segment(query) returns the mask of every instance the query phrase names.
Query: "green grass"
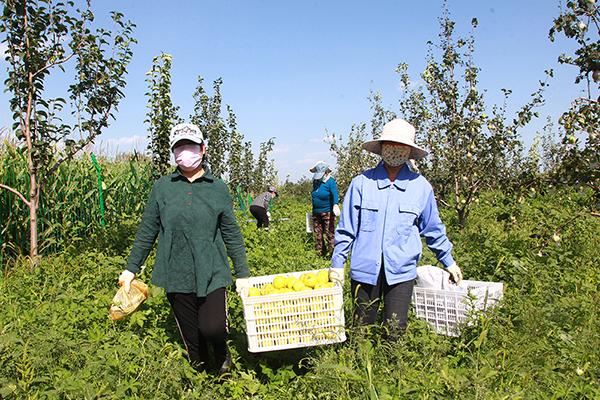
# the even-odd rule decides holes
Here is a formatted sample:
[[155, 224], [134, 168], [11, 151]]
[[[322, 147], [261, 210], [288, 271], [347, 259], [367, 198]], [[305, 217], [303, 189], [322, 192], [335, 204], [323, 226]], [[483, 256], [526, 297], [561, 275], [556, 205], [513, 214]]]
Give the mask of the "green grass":
[[[242, 305], [235, 292], [229, 291], [230, 345], [236, 361], [232, 373], [220, 382], [207, 373], [197, 374], [188, 366], [164, 292], [153, 286], [150, 299], [129, 319], [114, 323], [107, 318], [108, 305], [116, 289], [116, 278], [123, 267], [136, 230], [138, 214], [125, 216], [57, 253], [44, 257], [40, 266], [30, 274], [23, 259], [5, 266], [0, 291], [0, 399], [104, 398], [297, 399], [439, 399], [456, 398], [479, 399], [545, 399], [600, 398], [600, 355], [600, 252], [597, 239], [600, 235], [600, 220], [586, 211], [586, 193], [564, 191], [526, 197], [521, 202], [498, 193], [487, 193], [475, 208], [465, 232], [459, 232], [450, 210], [442, 210], [458, 262], [468, 279], [504, 281], [506, 295], [501, 306], [490, 315], [482, 316], [457, 339], [436, 335], [423, 322], [411, 316], [407, 333], [397, 342], [382, 340], [381, 327], [361, 328], [353, 325], [348, 288], [344, 291], [348, 341], [334, 345], [261, 354], [247, 353]], [[274, 224], [271, 232], [257, 231], [247, 215], [239, 214], [252, 275], [261, 275], [326, 267], [329, 261], [315, 255], [311, 238], [304, 231], [304, 215], [309, 206], [308, 200], [281, 196], [272, 213], [274, 219], [291, 218]], [[427, 250], [421, 263], [434, 263], [434, 257]], [[152, 259], [142, 279], [149, 281]], [[559, 243], [551, 239], [554, 232], [560, 235]]]

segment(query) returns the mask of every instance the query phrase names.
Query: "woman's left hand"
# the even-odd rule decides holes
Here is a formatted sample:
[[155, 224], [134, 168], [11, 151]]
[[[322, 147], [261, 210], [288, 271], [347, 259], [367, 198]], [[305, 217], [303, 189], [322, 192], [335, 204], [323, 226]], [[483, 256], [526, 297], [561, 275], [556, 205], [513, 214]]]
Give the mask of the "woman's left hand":
[[457, 266], [456, 262], [446, 269], [450, 274], [450, 280], [456, 284], [457, 285], [459, 285], [463, 278], [461, 269]]
[[334, 204], [333, 207], [333, 214], [337, 217], [341, 216], [340, 215], [340, 209], [338, 204]]

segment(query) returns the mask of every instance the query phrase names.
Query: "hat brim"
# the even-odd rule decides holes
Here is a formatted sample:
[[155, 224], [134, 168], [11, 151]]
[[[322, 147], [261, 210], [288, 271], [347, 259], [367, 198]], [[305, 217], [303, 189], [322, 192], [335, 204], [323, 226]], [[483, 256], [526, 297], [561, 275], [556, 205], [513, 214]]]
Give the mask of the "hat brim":
[[381, 155], [381, 145], [383, 141], [391, 141], [397, 143], [403, 144], [411, 147], [411, 152], [409, 158], [414, 160], [418, 160], [423, 158], [428, 155], [428, 151], [418, 146], [413, 143], [407, 143], [405, 142], [386, 139], [386, 140], [377, 139], [363, 143], [362, 148], [365, 150], [378, 155]]
[[313, 174], [313, 178], [312, 179], [314, 180], [318, 180], [322, 178], [324, 176], [325, 172], [317, 172]]
[[195, 136], [189, 135], [179, 135], [181, 136], [176, 136], [171, 142], [171, 149], [179, 142], [183, 140], [188, 140], [192, 142], [200, 145], [204, 143], [205, 142], [201, 139]]

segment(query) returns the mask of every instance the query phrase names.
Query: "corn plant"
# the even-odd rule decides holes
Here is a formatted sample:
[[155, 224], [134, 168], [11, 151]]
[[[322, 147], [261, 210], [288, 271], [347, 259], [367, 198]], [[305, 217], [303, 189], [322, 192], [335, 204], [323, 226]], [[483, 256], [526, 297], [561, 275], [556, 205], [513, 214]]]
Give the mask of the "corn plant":
[[[66, 249], [71, 246], [78, 245], [102, 229], [101, 218], [98, 201], [99, 189], [95, 169], [91, 160], [86, 155], [63, 164], [58, 168], [57, 172], [48, 178], [45, 191], [40, 198], [40, 205], [38, 210], [40, 239], [41, 239], [40, 254], [46, 254]], [[112, 226], [141, 215], [145, 203], [139, 199], [146, 199], [152, 185], [151, 166], [148, 160], [135, 154], [129, 159], [112, 162], [100, 156], [98, 161], [101, 166], [104, 197], [106, 225]], [[27, 232], [28, 207], [7, 191], [1, 191], [0, 196], [0, 235], [1, 241], [0, 254], [7, 260], [26, 253], [29, 238]], [[25, 150], [6, 143], [0, 154], [0, 184], [15, 187], [26, 187], [28, 183]]]

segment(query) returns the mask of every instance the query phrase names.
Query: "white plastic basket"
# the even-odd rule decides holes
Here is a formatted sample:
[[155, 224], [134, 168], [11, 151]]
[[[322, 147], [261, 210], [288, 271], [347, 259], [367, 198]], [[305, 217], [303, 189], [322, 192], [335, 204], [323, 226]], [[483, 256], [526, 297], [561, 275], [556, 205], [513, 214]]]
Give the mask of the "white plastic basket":
[[314, 231], [314, 224], [313, 220], [312, 213], [308, 212], [306, 214], [306, 233], [313, 233]]
[[[343, 302], [343, 291], [341, 283], [336, 283], [334, 287], [294, 292], [248, 297], [248, 288], [242, 289], [241, 293], [248, 340], [248, 351], [253, 352], [261, 352], [330, 344], [346, 341]], [[252, 286], [259, 288], [268, 283], [272, 283], [276, 276], [294, 277], [299, 278], [302, 274], [319, 272], [314, 270], [264, 276], [248, 278]]]
[[466, 291], [456, 290], [455, 291], [414, 286], [412, 301], [414, 310], [418, 318], [425, 319], [436, 332], [442, 334], [450, 336], [456, 336], [460, 335], [459, 325], [465, 322], [470, 313], [477, 311], [484, 311], [496, 305], [503, 295], [503, 284], [499, 282], [490, 282], [463, 280], [460, 286], [466, 287]]

